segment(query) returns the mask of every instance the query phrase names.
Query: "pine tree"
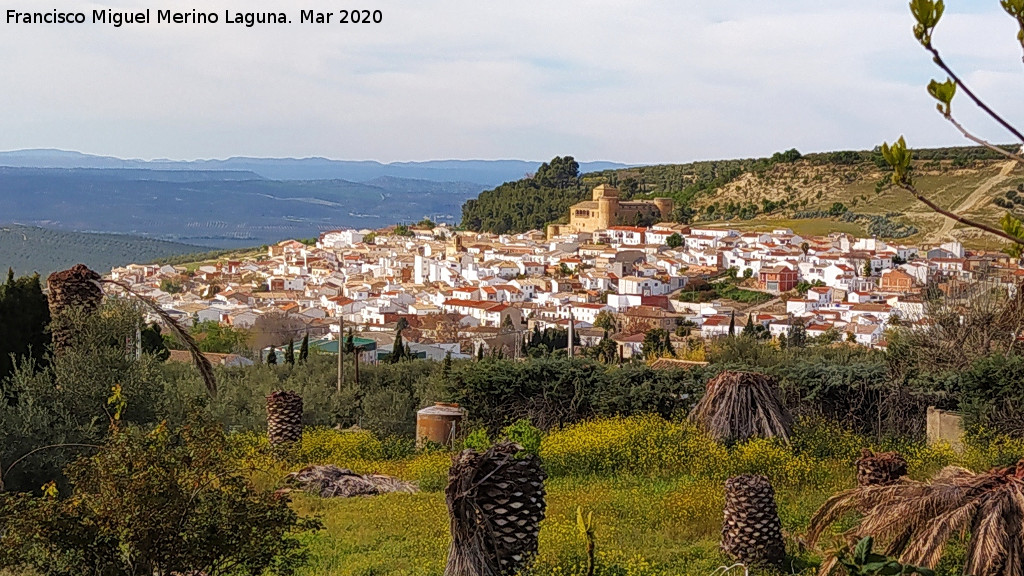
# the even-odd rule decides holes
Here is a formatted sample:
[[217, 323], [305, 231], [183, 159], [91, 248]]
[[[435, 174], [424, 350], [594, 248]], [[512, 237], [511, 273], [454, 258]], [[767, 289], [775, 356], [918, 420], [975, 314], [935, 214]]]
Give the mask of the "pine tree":
[[310, 334], [306, 333], [300, 345], [299, 360], [300, 363], [304, 363], [308, 359], [309, 351], [309, 335]]
[[277, 356], [275, 348], [272, 346], [266, 358], [267, 365], [277, 365]]
[[294, 347], [293, 340], [290, 339], [284, 353], [284, 357], [285, 363], [291, 365], [295, 365], [295, 360]]
[[728, 335], [731, 337], [735, 336], [735, 310], [731, 314], [728, 332]]

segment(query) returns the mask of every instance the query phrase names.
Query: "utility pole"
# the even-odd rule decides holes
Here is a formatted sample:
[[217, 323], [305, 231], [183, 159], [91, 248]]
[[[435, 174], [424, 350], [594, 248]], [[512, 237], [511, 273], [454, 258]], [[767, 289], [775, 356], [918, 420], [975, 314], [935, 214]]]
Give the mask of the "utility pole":
[[574, 356], [574, 349], [573, 345], [574, 335], [574, 318], [571, 306], [570, 304], [569, 314], [568, 337], [568, 358], [572, 359]]
[[345, 315], [342, 313], [340, 305], [338, 308], [338, 393], [341, 393], [341, 388], [345, 383]]

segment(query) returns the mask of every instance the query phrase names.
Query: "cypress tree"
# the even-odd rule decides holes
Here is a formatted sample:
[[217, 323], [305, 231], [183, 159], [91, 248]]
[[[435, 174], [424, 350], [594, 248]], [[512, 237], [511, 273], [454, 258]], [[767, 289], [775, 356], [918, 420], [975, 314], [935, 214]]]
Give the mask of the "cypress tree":
[[442, 381], [447, 384], [450, 380], [452, 367], [452, 360], [451, 351], [448, 351], [446, 354], [442, 364]]
[[42, 361], [51, 341], [47, 328], [50, 323], [50, 312], [47, 297], [43, 294], [38, 274], [20, 277], [15, 280], [13, 269], [9, 268], [5, 284], [0, 284], [0, 316], [3, 320], [0, 324], [0, 382], [12, 372], [14, 367], [11, 356], [18, 358], [29, 356], [38, 361]]
[[671, 333], [666, 330], [664, 337], [664, 351], [670, 355], [675, 356], [674, 348], [671, 342]]
[[481, 362], [484, 358], [484, 347], [482, 343], [478, 348], [477, 351], [477, 360]]
[[405, 349], [401, 333], [401, 331], [397, 331], [395, 340], [390, 358], [390, 363], [396, 363], [403, 359], [404, 355]]
[[752, 314], [748, 314], [748, 319], [746, 324], [742, 332], [742, 335], [747, 336], [753, 336], [755, 328], [753, 322], [752, 318]]
[[306, 333], [300, 345], [299, 358], [300, 363], [304, 363], [308, 359], [309, 351], [309, 335], [310, 334]]
[[290, 365], [295, 365], [295, 360], [294, 347], [293, 340], [290, 339], [287, 348], [285, 349], [284, 358], [286, 363]]
[[277, 357], [275, 348], [271, 346], [271, 349], [267, 356], [266, 360], [268, 365], [277, 365]]
[[735, 310], [731, 314], [729, 327], [728, 331], [728, 335], [731, 337], [735, 336]]

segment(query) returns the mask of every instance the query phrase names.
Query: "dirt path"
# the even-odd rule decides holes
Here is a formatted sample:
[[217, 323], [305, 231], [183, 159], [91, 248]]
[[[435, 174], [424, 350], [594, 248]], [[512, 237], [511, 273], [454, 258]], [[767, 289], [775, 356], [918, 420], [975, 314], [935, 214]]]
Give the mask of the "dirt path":
[[[958, 205], [951, 208], [956, 214], [964, 215], [977, 208], [985, 201], [990, 199], [989, 194], [992, 189], [1009, 178], [1011, 173], [1018, 164], [1012, 160], [1005, 163], [998, 174], [984, 181]], [[935, 232], [928, 235], [927, 240], [941, 242], [952, 239], [950, 234], [958, 222], [942, 216], [941, 224]]]

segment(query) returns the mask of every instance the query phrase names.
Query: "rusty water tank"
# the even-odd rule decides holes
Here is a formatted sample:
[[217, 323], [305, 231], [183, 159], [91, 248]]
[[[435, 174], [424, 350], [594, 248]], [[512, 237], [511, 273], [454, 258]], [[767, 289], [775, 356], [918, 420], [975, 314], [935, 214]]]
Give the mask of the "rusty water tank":
[[466, 416], [466, 411], [457, 404], [451, 403], [435, 403], [435, 405], [421, 409], [417, 412], [416, 433], [416, 447], [422, 447], [427, 441], [450, 446], [461, 436], [463, 422]]

